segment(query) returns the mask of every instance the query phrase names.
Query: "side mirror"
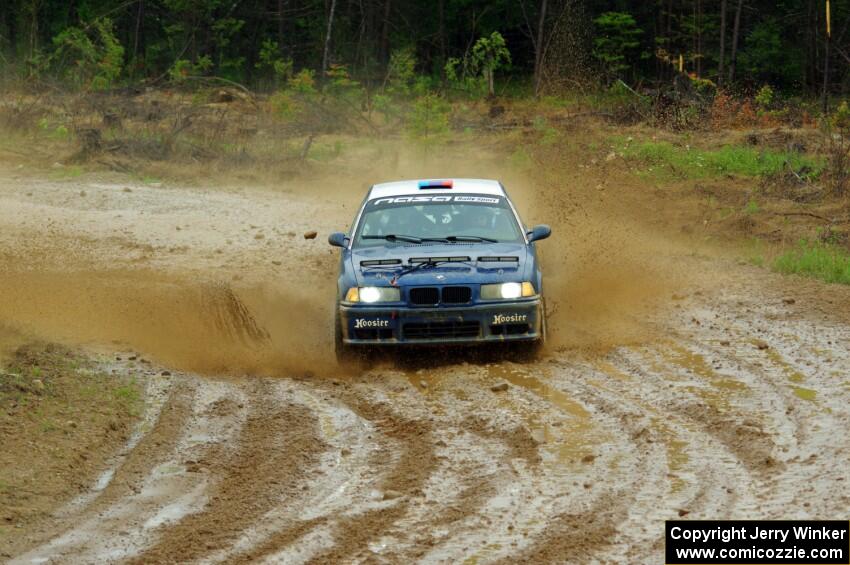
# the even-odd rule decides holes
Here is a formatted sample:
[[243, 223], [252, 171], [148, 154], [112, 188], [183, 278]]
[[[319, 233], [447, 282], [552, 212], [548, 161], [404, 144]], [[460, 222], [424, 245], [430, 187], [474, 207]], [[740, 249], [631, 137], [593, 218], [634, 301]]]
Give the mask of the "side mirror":
[[539, 241], [548, 238], [551, 234], [551, 228], [547, 225], [541, 224], [534, 227], [527, 233], [529, 242]]
[[347, 236], [341, 232], [333, 232], [328, 237], [328, 243], [332, 246], [341, 247], [345, 247], [346, 245]]
[[545, 239], [551, 235], [552, 235], [552, 228], [551, 228], [545, 224], [541, 224], [537, 226], [534, 226], [528, 233], [528, 242], [530, 243], [533, 241], [540, 241], [541, 239]]

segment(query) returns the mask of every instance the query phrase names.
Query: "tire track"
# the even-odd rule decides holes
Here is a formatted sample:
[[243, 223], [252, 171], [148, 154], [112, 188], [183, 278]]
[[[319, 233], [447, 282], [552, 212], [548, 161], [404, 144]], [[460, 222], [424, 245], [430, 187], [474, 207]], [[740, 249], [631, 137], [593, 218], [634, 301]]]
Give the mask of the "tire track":
[[[825, 516], [836, 507], [822, 491], [840, 483], [839, 472], [829, 466], [848, 455], [823, 430], [846, 425], [849, 409], [830, 400], [844, 384], [816, 373], [822, 366], [842, 366], [844, 354], [823, 359], [808, 337], [790, 339], [779, 333], [758, 332], [777, 346], [766, 351], [753, 345], [753, 327], [761, 323], [755, 315], [751, 320], [677, 336], [654, 345], [615, 350], [603, 357], [559, 356], [531, 364], [447, 365], [438, 369], [429, 384], [398, 370], [373, 369], [350, 383], [303, 379], [214, 381], [188, 379], [182, 387], [196, 396], [172, 424], [165, 424], [174, 409], [164, 408], [159, 427], [138, 445], [91, 508], [118, 516], [121, 508], [141, 508], [121, 483], [136, 465], [134, 488], [146, 488], [164, 477], [155, 470], [202, 428], [205, 434], [227, 422], [240, 422], [235, 432], [204, 444], [203, 456], [182, 461], [206, 479], [197, 483], [182, 515], [168, 517], [164, 500], [145, 507], [146, 526], [122, 550], [102, 545], [102, 539], [117, 532], [107, 521], [83, 531], [74, 542], [101, 540], [82, 551], [59, 553], [66, 559], [97, 561], [107, 555], [131, 562], [289, 562], [390, 561], [455, 562], [467, 559], [495, 563], [607, 560], [637, 562], [657, 561], [663, 548], [655, 524], [674, 517], [782, 516], [793, 504]], [[156, 463], [145, 461], [145, 442], [166, 438], [168, 428], [182, 430], [162, 445]], [[798, 397], [794, 385], [811, 386], [829, 407]], [[504, 394], [488, 390], [501, 379], [512, 383]], [[822, 461], [810, 455], [832, 449]], [[177, 405], [184, 394], [175, 394], [169, 404]], [[724, 344], [733, 330], [734, 344]], [[831, 339], [843, 339], [843, 329]]]
[[[186, 457], [200, 457], [212, 447], [227, 440], [242, 424], [240, 414], [224, 419], [217, 418], [212, 412], [219, 403], [239, 398], [238, 391], [222, 383], [201, 381], [187, 377], [188, 415], [179, 420], [177, 442], [160, 442], [155, 435], [148, 436], [155, 450], [146, 455], [168, 455], [163, 457], [145, 457], [145, 445], [140, 446], [139, 458], [128, 462], [130, 466], [125, 472], [137, 471], [129, 488], [114, 481], [116, 490], [105, 493], [103, 501], [99, 502], [67, 531], [22, 558], [22, 562], [47, 559], [85, 563], [97, 563], [106, 559], [114, 561], [128, 559], [150, 544], [153, 531], [160, 526], [178, 521], [185, 515], [197, 511], [202, 507], [208, 482], [205, 476], [187, 471], [184, 464]], [[169, 440], [174, 437], [169, 426], [165, 437]], [[162, 421], [167, 427], [169, 415], [167, 410]]]
[[362, 394], [361, 387], [355, 387], [355, 395], [342, 394], [342, 398], [358, 416], [372, 422], [376, 428], [386, 439], [387, 443], [373, 453], [369, 464], [374, 468], [386, 467], [390, 460], [389, 469], [377, 485], [384, 505], [355, 515], [342, 517], [335, 528], [333, 546], [309, 561], [313, 563], [336, 562], [354, 559], [371, 551], [369, 544], [405, 514], [412, 500], [423, 497], [422, 488], [437, 467], [432, 426], [422, 419], [403, 416], [391, 408], [385, 398], [373, 400]]
[[249, 407], [245, 423], [232, 445], [226, 443], [211, 449], [203, 459], [189, 462], [197, 470], [212, 475], [206, 504], [200, 511], [190, 514], [164, 528], [155, 543], [129, 563], [166, 563], [194, 561], [214, 551], [227, 547], [249, 526], [275, 506], [284, 503], [287, 495], [295, 492], [306, 474], [316, 464], [319, 452], [326, 447], [317, 439], [315, 416], [296, 403], [278, 403], [269, 382], [263, 380], [248, 384], [245, 391]]
[[312, 543], [305, 536], [316, 535], [315, 530], [326, 527], [336, 515], [358, 505], [368, 504], [371, 500], [368, 495], [378, 480], [368, 462], [370, 455], [378, 446], [373, 437], [378, 433], [372, 423], [357, 416], [347, 405], [340, 401], [334, 389], [322, 389], [309, 382], [289, 381], [286, 386], [291, 386], [292, 398], [309, 410], [315, 413], [322, 442], [329, 447], [321, 454], [318, 467], [321, 472], [301, 484], [300, 492], [287, 500], [287, 504], [275, 508], [246, 530], [231, 550], [209, 556], [208, 562], [226, 561], [232, 563], [253, 562], [263, 555], [268, 560], [295, 562], [295, 555], [287, 555], [294, 542], [299, 541], [298, 560], [302, 561], [322, 548]]

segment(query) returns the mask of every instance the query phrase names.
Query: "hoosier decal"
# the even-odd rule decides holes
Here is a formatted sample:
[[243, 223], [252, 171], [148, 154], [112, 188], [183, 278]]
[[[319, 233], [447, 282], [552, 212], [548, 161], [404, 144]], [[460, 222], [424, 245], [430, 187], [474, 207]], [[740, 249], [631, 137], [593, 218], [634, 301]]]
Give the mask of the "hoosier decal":
[[508, 323], [527, 322], [527, 314], [514, 313], [509, 315], [499, 314], [494, 314], [492, 324], [496, 325]]
[[355, 321], [354, 329], [369, 328], [382, 328], [389, 327], [389, 320], [382, 320], [378, 319], [368, 320], [370, 319], [357, 318]]

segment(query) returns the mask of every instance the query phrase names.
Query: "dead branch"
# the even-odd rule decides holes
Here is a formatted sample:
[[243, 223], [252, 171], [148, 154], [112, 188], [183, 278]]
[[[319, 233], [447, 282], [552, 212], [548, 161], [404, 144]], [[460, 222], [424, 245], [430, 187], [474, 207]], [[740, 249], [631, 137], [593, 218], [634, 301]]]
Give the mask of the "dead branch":
[[809, 212], [773, 212], [773, 215], [778, 216], [804, 216], [811, 217], [822, 220], [827, 222], [834, 223], [835, 219], [831, 219], [820, 215]]

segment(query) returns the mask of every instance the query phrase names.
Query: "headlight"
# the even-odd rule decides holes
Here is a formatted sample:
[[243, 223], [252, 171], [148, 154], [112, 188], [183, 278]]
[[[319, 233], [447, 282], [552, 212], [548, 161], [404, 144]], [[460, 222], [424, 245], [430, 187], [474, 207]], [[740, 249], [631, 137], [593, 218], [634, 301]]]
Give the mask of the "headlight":
[[536, 292], [531, 282], [524, 282], [520, 283], [512, 282], [499, 284], [489, 284], [481, 285], [481, 299], [486, 300], [513, 299], [521, 297], [529, 297], [534, 296]]
[[400, 301], [400, 289], [392, 287], [353, 287], [348, 290], [345, 299], [348, 302], [360, 302], [365, 303], [388, 302], [395, 302]]

